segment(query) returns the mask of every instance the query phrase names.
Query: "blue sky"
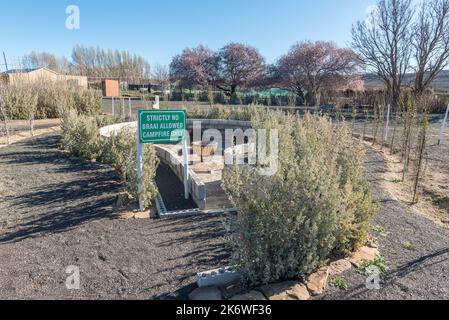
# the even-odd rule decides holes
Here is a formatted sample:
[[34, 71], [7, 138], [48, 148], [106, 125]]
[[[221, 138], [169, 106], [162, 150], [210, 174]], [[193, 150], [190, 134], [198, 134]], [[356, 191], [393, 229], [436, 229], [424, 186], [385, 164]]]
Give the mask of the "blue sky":
[[[33, 50], [53, 52], [59, 56], [64, 55], [69, 56], [74, 45], [79, 44], [99, 46], [103, 48], [124, 49], [143, 55], [152, 64], [158, 63], [168, 64], [173, 56], [184, 48], [204, 44], [213, 49], [217, 49], [232, 41], [243, 42], [257, 47], [270, 63], [288, 50], [291, 45], [300, 40], [332, 40], [343, 46], [349, 44], [351, 24], [360, 19], [364, 19], [367, 7], [373, 4], [376, 0], [144, 0], [131, 0], [125, 1], [107, 0], [11, 0], [2, 2], [0, 13], [0, 51], [5, 51], [11, 64], [21, 56]], [[66, 15], [65, 10], [68, 5], [77, 5], [81, 12], [81, 29], [71, 31], [65, 28]]]

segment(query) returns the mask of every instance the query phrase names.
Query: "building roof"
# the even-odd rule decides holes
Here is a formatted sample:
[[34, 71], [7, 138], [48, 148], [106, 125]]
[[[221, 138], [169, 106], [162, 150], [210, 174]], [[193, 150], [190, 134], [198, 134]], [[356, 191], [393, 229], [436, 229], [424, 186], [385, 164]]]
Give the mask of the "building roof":
[[52, 70], [45, 67], [41, 67], [39, 68], [33, 68], [17, 69], [13, 69], [2, 72], [0, 74], [13, 74], [28, 73], [35, 72], [35, 71], [43, 69], [49, 72], [56, 74], [58, 74], [58, 73]]
[[13, 69], [2, 72], [0, 73], [3, 74], [7, 74], [24, 73], [29, 73], [38, 70], [38, 68], [30, 68], [26, 69]]

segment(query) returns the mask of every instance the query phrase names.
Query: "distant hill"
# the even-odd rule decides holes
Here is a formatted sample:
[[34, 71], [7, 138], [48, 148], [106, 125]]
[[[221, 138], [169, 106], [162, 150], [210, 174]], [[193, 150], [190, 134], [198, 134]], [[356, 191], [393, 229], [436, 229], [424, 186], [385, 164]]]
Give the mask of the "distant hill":
[[[449, 90], [449, 70], [443, 70], [435, 80], [432, 84], [432, 88], [438, 90]], [[379, 88], [383, 86], [383, 83], [376, 74], [366, 74], [362, 77], [365, 82], [365, 87], [371, 89], [375, 88]], [[413, 80], [413, 74], [408, 74], [405, 79], [406, 83], [411, 83]]]

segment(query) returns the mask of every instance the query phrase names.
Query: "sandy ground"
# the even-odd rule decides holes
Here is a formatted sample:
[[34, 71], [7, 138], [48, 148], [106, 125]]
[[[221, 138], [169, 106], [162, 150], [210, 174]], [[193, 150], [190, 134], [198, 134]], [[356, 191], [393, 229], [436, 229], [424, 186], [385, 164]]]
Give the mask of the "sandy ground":
[[[380, 290], [368, 290], [365, 285], [366, 278], [353, 269], [342, 275], [348, 284], [348, 290], [341, 290], [331, 286], [328, 291], [321, 299], [378, 299], [382, 300], [433, 299], [449, 299], [449, 230], [436, 224], [428, 218], [400, 201], [394, 199], [388, 191], [382, 188], [385, 184], [384, 176], [390, 172], [382, 154], [368, 147], [366, 166], [375, 199], [379, 206], [379, 211], [373, 222], [373, 235], [378, 238], [380, 254], [385, 258], [388, 269], [388, 275]], [[411, 244], [415, 247], [412, 251], [407, 243]]]
[[[10, 133], [10, 143], [13, 144], [32, 137], [29, 122], [21, 120], [8, 122]], [[45, 120], [36, 120], [34, 126], [34, 136], [38, 136], [60, 130], [61, 119], [47, 119]], [[6, 132], [2, 122], [0, 125], [0, 148], [7, 146], [7, 141]]]
[[[225, 244], [224, 218], [219, 215], [197, 215], [181, 218], [168, 218], [160, 220], [118, 220], [113, 206], [117, 195], [122, 189], [117, 175], [111, 168], [99, 164], [89, 163], [73, 158], [58, 150], [59, 135], [52, 134], [34, 138], [0, 149], [0, 299], [183, 299], [195, 287], [195, 273], [228, 264], [229, 252]], [[67, 277], [66, 268], [72, 265], [80, 267], [81, 290], [67, 290], [65, 283]]]
[[[229, 251], [225, 244], [224, 216], [218, 215], [196, 215], [180, 218], [176, 217], [160, 220], [117, 220], [113, 205], [116, 195], [123, 189], [116, 174], [110, 167], [81, 161], [58, 150], [59, 135], [51, 134], [30, 139], [0, 150], [0, 299], [183, 299], [194, 288], [195, 273], [228, 264]], [[343, 275], [350, 287], [343, 291], [331, 286], [322, 299], [449, 299], [449, 230], [438, 225], [395, 198], [383, 187], [390, 171], [384, 155], [368, 147], [366, 166], [379, 212], [373, 222], [373, 234], [378, 238], [380, 251], [389, 269], [388, 276], [380, 290], [368, 290], [365, 286], [365, 277], [352, 270]], [[67, 266], [79, 266], [81, 275], [81, 290], [67, 290], [65, 284]], [[416, 248], [412, 250], [405, 243], [411, 243]]]

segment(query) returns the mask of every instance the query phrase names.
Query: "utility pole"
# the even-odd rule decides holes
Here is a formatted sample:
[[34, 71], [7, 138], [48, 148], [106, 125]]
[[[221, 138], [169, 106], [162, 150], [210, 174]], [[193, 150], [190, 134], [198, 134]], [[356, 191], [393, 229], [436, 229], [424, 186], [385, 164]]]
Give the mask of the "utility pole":
[[6, 71], [9, 71], [8, 64], [7, 65], [6, 55], [4, 51], [3, 52], [3, 56], [6, 69]]

